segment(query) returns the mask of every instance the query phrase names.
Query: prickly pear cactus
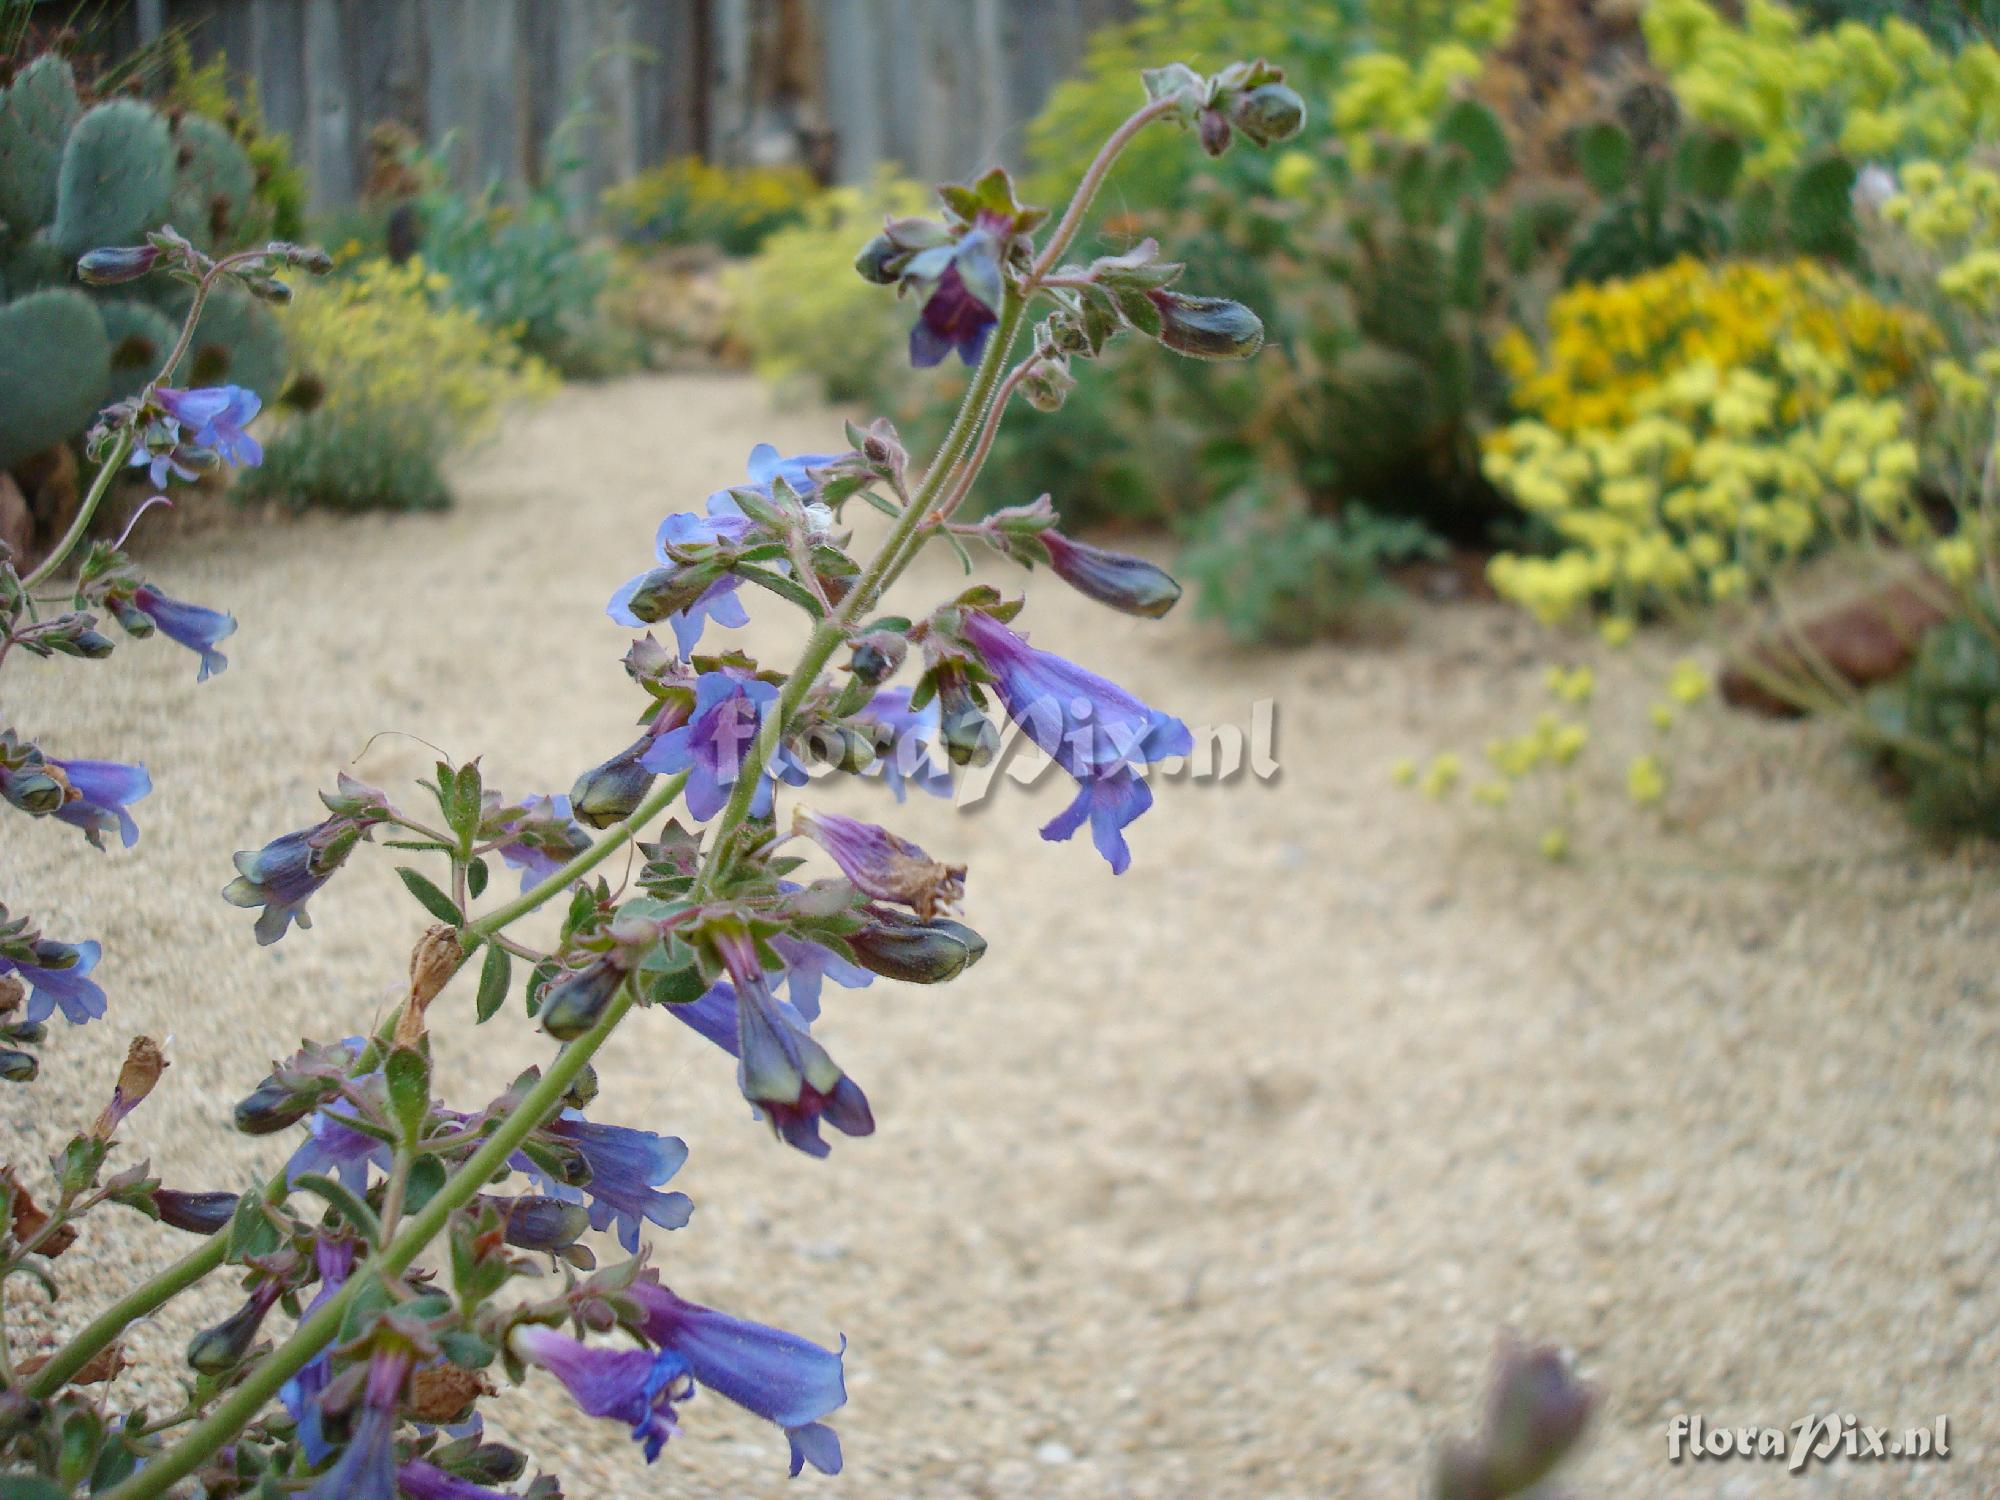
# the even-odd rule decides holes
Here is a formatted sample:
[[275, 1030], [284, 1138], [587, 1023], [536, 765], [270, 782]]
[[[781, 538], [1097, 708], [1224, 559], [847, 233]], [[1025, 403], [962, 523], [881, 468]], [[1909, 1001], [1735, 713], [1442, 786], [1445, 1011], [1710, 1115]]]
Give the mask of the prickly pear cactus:
[[62, 287], [68, 282], [71, 262], [55, 248], [46, 230], [39, 230], [11, 245], [0, 257], [9, 295], [17, 297], [39, 290]]
[[178, 334], [178, 327], [154, 306], [132, 298], [104, 298], [95, 305], [102, 319], [109, 344], [109, 379], [101, 400], [103, 405], [136, 394], [158, 371]]
[[262, 209], [256, 198], [256, 174], [245, 152], [225, 127], [200, 115], [183, 114], [172, 130], [176, 167], [167, 220], [205, 251], [238, 244], [255, 236]]
[[[227, 284], [217, 287], [208, 300], [189, 351], [172, 375], [173, 382], [182, 385], [238, 384], [257, 392], [267, 403], [276, 399], [286, 376], [286, 348], [280, 328], [268, 310], [238, 286]], [[175, 284], [162, 295], [159, 305], [176, 327], [184, 317], [191, 291]]]
[[59, 289], [36, 292], [0, 307], [0, 471], [83, 430], [95, 414], [109, 378], [111, 349], [102, 320], [88, 298], [77, 290]]
[[175, 160], [171, 136], [165, 120], [151, 107], [127, 98], [96, 105], [78, 120], [63, 150], [52, 239], [59, 251], [72, 258], [93, 247], [128, 243], [163, 221], [174, 184]]
[[58, 175], [65, 142], [81, 111], [69, 65], [60, 57], [45, 54], [22, 69], [11, 86], [0, 91], [0, 233], [18, 237], [48, 222], [55, 210]]

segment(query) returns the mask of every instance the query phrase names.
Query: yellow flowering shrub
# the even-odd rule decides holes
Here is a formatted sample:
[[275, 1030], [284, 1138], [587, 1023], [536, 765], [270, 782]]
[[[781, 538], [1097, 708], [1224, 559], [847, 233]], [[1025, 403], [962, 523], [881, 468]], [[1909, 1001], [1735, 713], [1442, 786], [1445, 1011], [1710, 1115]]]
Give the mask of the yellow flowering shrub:
[[776, 229], [799, 220], [807, 206], [823, 189], [804, 168], [770, 166], [722, 167], [693, 156], [667, 161], [607, 190], [602, 201], [610, 219], [623, 237], [645, 244], [709, 244], [731, 255], [750, 254]]
[[[1489, 572], [1497, 591], [1553, 624], [1591, 606], [1607, 606], [1613, 622], [1628, 621], [1648, 608], [1734, 599], [1753, 591], [1769, 569], [1823, 543], [1834, 528], [1863, 516], [1894, 526], [1910, 520], [1910, 488], [1921, 466], [1910, 415], [1900, 397], [1939, 343], [1935, 326], [1913, 312], [1888, 306], [1818, 266], [1706, 265], [1689, 260], [1639, 278], [1571, 289], [1552, 305], [1547, 350], [1539, 352], [1518, 332], [1500, 346], [1521, 418], [1488, 438], [1483, 463], [1488, 477], [1559, 535], [1564, 546], [1551, 557], [1496, 556]], [[1621, 639], [1630, 627], [1617, 623], [1606, 636]]]
[[1461, 2], [1428, 7], [1412, 3], [1373, 6], [1372, 40], [1382, 49], [1358, 53], [1343, 64], [1331, 103], [1332, 121], [1360, 166], [1367, 167], [1372, 133], [1385, 132], [1413, 140], [1427, 137], [1461, 81], [1479, 75], [1485, 64], [1484, 53], [1503, 42], [1514, 29], [1517, 0], [1465, 0]]
[[1669, 75], [1682, 105], [1696, 118], [1736, 134], [1753, 148], [1749, 170], [1760, 175], [1794, 167], [1815, 146], [1834, 145], [1856, 159], [1899, 160], [1918, 155], [1956, 160], [1978, 144], [2000, 137], [2000, 52], [1987, 43], [1972, 43], [1953, 53], [1940, 48], [1913, 25], [1891, 16], [1875, 27], [1851, 20], [1823, 30], [1808, 30], [1803, 16], [1775, 0], [1746, 0], [1741, 23], [1730, 20], [1712, 0], [1649, 0], [1642, 19], [1651, 57]]
[[326, 283], [303, 282], [282, 316], [296, 367], [295, 402], [306, 409], [283, 425], [268, 445], [265, 464], [245, 473], [245, 493], [348, 508], [430, 509], [449, 502], [438, 464], [452, 448], [485, 432], [506, 405], [553, 391], [555, 376], [508, 335], [448, 299], [445, 279], [417, 258], [401, 265], [376, 257], [352, 264]]
[[1975, 321], [2000, 322], [2000, 172], [1980, 163], [1962, 162], [1948, 166], [1925, 159], [1906, 165], [1899, 175], [1898, 189], [1880, 207], [1884, 220], [1907, 235], [1935, 279], [1937, 290], [1962, 313]]

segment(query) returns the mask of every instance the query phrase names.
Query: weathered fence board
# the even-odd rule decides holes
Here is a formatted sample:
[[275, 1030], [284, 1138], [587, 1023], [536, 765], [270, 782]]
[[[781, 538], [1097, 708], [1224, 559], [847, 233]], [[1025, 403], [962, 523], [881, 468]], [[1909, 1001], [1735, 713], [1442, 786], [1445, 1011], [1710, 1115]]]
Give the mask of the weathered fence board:
[[577, 166], [570, 186], [581, 198], [664, 159], [695, 152], [724, 163], [801, 162], [828, 178], [858, 180], [885, 161], [930, 180], [969, 173], [991, 160], [1019, 161], [1025, 123], [1079, 58], [1091, 28], [1129, 14], [1134, 0], [128, 0], [118, 17], [120, 39], [134, 45], [167, 26], [186, 30], [198, 61], [223, 53], [240, 82], [253, 83], [270, 126], [291, 136], [321, 209], [350, 203], [366, 184], [371, 127], [394, 119], [445, 152], [454, 178], [468, 188], [548, 183], [564, 162]]

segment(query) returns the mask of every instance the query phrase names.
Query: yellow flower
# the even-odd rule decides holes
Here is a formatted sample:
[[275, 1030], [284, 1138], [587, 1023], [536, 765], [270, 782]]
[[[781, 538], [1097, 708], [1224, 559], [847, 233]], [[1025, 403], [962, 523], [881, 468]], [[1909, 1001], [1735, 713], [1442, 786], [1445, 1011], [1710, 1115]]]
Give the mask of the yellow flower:
[[1566, 671], [1560, 665], [1550, 666], [1545, 676], [1545, 684], [1549, 692], [1559, 700], [1572, 704], [1586, 704], [1593, 695], [1595, 683], [1593, 670], [1585, 665]]
[[1944, 577], [1953, 584], [1965, 584], [1978, 572], [1981, 564], [1979, 549], [1971, 537], [1961, 533], [1939, 541], [1933, 546], [1931, 555], [1933, 564]]
[[1676, 717], [1674, 708], [1670, 703], [1656, 701], [1649, 707], [1649, 720], [1656, 730], [1663, 733], [1671, 729]]
[[1304, 198], [1311, 194], [1319, 180], [1319, 168], [1313, 156], [1306, 151], [1294, 149], [1281, 153], [1272, 165], [1271, 178], [1273, 190], [1282, 196], [1289, 198]]
[[1626, 778], [1627, 792], [1634, 803], [1643, 806], [1656, 804], [1665, 796], [1666, 778], [1664, 768], [1656, 755], [1648, 753], [1634, 758], [1627, 767]]
[[1605, 618], [1600, 627], [1600, 635], [1605, 644], [1613, 649], [1622, 648], [1632, 640], [1636, 631], [1636, 622], [1628, 616], [1615, 615]]
[[1472, 798], [1481, 805], [1498, 808], [1507, 804], [1511, 796], [1511, 789], [1507, 783], [1489, 781], [1476, 784], [1471, 791]]
[[1542, 856], [1551, 862], [1563, 862], [1569, 857], [1571, 850], [1570, 840], [1566, 831], [1559, 828], [1550, 828], [1543, 833], [1539, 841], [1539, 850]]
[[1709, 675], [1700, 665], [1691, 659], [1683, 659], [1674, 665], [1667, 680], [1666, 691], [1673, 700], [1684, 705], [1692, 705], [1701, 701], [1710, 693], [1712, 685]]
[[1435, 757], [1419, 781], [1418, 788], [1422, 794], [1433, 800], [1442, 800], [1456, 787], [1461, 775], [1461, 760], [1454, 752], [1444, 752]]

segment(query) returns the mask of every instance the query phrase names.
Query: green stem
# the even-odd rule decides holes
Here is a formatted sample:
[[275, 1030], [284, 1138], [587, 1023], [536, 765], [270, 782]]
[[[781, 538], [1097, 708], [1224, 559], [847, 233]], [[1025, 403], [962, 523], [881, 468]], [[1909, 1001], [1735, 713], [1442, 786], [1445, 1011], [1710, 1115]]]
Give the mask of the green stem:
[[29, 1379], [23, 1391], [36, 1399], [49, 1399], [132, 1322], [147, 1315], [220, 1268], [226, 1259], [230, 1232], [225, 1226], [180, 1260], [107, 1308], [70, 1340], [55, 1356]]
[[113, 479], [122, 468], [131, 451], [134, 439], [130, 429], [119, 432], [68, 530], [42, 562], [22, 580], [23, 589], [31, 589], [52, 574], [85, 536]]
[[537, 1083], [482, 1144], [390, 1242], [334, 1295], [298, 1324], [291, 1337], [270, 1354], [201, 1421], [189, 1428], [179, 1443], [108, 1492], [105, 1500], [148, 1500], [164, 1494], [245, 1428], [288, 1380], [337, 1336], [348, 1309], [366, 1286], [401, 1275], [444, 1229], [451, 1214], [471, 1200], [531, 1133], [560, 1106], [564, 1094], [636, 1000], [629, 985], [619, 991], [595, 1026], [566, 1046]]

